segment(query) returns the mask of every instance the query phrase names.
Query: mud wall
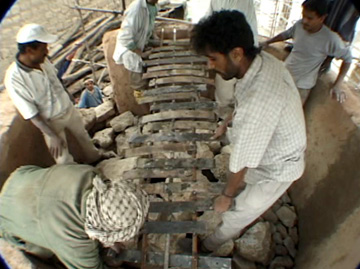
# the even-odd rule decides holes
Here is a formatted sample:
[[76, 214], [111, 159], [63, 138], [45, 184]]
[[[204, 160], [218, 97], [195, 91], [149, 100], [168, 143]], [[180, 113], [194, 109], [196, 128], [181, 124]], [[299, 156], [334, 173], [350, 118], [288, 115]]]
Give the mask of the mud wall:
[[360, 246], [360, 172], [359, 168], [360, 152], [360, 134], [359, 130], [350, 119], [340, 104], [329, 98], [328, 90], [334, 77], [326, 74], [318, 83], [317, 87], [313, 90], [305, 107], [308, 143], [308, 148], [306, 154], [307, 167], [303, 176], [291, 189], [291, 195], [297, 207], [299, 218], [300, 241], [299, 250], [296, 262], [296, 268], [342, 268], [355, 268], [360, 262], [359, 250]]

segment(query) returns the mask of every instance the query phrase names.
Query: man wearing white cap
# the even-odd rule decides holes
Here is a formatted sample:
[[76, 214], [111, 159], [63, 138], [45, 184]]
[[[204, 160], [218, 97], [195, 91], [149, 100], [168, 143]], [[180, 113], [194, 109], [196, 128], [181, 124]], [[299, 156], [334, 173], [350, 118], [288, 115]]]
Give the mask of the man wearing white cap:
[[82, 149], [87, 162], [90, 163], [97, 161], [100, 157], [99, 152], [93, 144], [82, 122], [81, 117], [74, 107], [66, 91], [57, 76], [57, 70], [47, 58], [48, 51], [47, 44], [56, 41], [57, 36], [48, 33], [42, 26], [35, 24], [27, 24], [20, 29], [17, 35], [17, 40], [19, 52], [16, 56], [16, 61], [11, 64], [6, 73], [5, 80], [5, 86], [14, 104], [25, 120], [30, 120], [34, 125], [40, 129], [44, 136], [45, 140], [50, 152], [58, 164], [74, 162], [73, 156], [69, 153], [66, 140], [65, 129], [71, 132], [78, 142]]
[[[138, 186], [126, 181], [118, 181], [114, 182], [103, 178], [92, 166], [86, 165], [71, 164], [69, 165], [55, 165], [49, 168], [42, 168], [35, 166], [23, 166], [14, 171], [7, 180], [0, 193], [0, 237], [17, 248], [43, 259], [50, 258], [54, 255], [68, 268], [106, 268], [101, 252], [103, 247], [118, 250], [119, 243], [125, 243], [131, 240], [138, 234], [144, 223], [149, 207], [148, 195]], [[116, 260], [105, 257], [110, 262], [116, 262]]]

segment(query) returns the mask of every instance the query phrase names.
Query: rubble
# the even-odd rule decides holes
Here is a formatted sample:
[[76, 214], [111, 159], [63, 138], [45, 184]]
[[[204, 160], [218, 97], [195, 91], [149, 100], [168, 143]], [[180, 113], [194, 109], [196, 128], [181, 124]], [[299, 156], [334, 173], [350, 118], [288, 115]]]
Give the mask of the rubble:
[[101, 122], [105, 121], [115, 114], [115, 110], [114, 105], [115, 105], [114, 101], [110, 100], [108, 100], [103, 103], [95, 108], [96, 120], [97, 122]]
[[281, 221], [285, 226], [290, 228], [294, 226], [297, 220], [297, 216], [295, 212], [288, 207], [289, 206], [284, 205], [276, 211], [276, 215], [278, 216]]
[[113, 144], [114, 140], [114, 130], [111, 128], [107, 128], [100, 131], [96, 132], [93, 138], [93, 140], [94, 144], [99, 146], [104, 149], [108, 148], [109, 146]]
[[123, 131], [127, 128], [134, 125], [135, 118], [133, 114], [129, 111], [123, 113], [118, 116], [114, 117], [110, 122], [111, 127], [115, 130], [114, 131], [118, 133]]
[[265, 265], [269, 264], [273, 256], [275, 251], [271, 234], [270, 226], [270, 222], [259, 222], [247, 230], [240, 238], [235, 241], [236, 248], [239, 255], [251, 261], [261, 263]]

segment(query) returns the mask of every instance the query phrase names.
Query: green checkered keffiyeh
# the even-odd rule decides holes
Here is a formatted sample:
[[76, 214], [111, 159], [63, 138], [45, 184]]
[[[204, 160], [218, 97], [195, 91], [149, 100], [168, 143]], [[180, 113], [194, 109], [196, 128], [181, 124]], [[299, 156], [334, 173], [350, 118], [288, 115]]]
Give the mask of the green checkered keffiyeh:
[[128, 241], [138, 234], [139, 230], [143, 226], [149, 207], [149, 200], [147, 194], [137, 186], [129, 182], [113, 182], [101, 178], [97, 175], [93, 180], [93, 188], [87, 199], [86, 206], [86, 211], [85, 230], [90, 238], [99, 240], [105, 246], [110, 246], [117, 242], [123, 242]]

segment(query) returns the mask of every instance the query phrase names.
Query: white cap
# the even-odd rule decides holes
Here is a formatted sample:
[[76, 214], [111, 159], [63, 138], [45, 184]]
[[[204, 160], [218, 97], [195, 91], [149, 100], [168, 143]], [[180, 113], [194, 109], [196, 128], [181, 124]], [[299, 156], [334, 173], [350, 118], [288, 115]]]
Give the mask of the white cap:
[[43, 26], [36, 24], [25, 24], [19, 31], [16, 38], [18, 44], [19, 43], [26, 43], [36, 41], [44, 43], [52, 43], [56, 41], [58, 36], [50, 34], [45, 30]]

